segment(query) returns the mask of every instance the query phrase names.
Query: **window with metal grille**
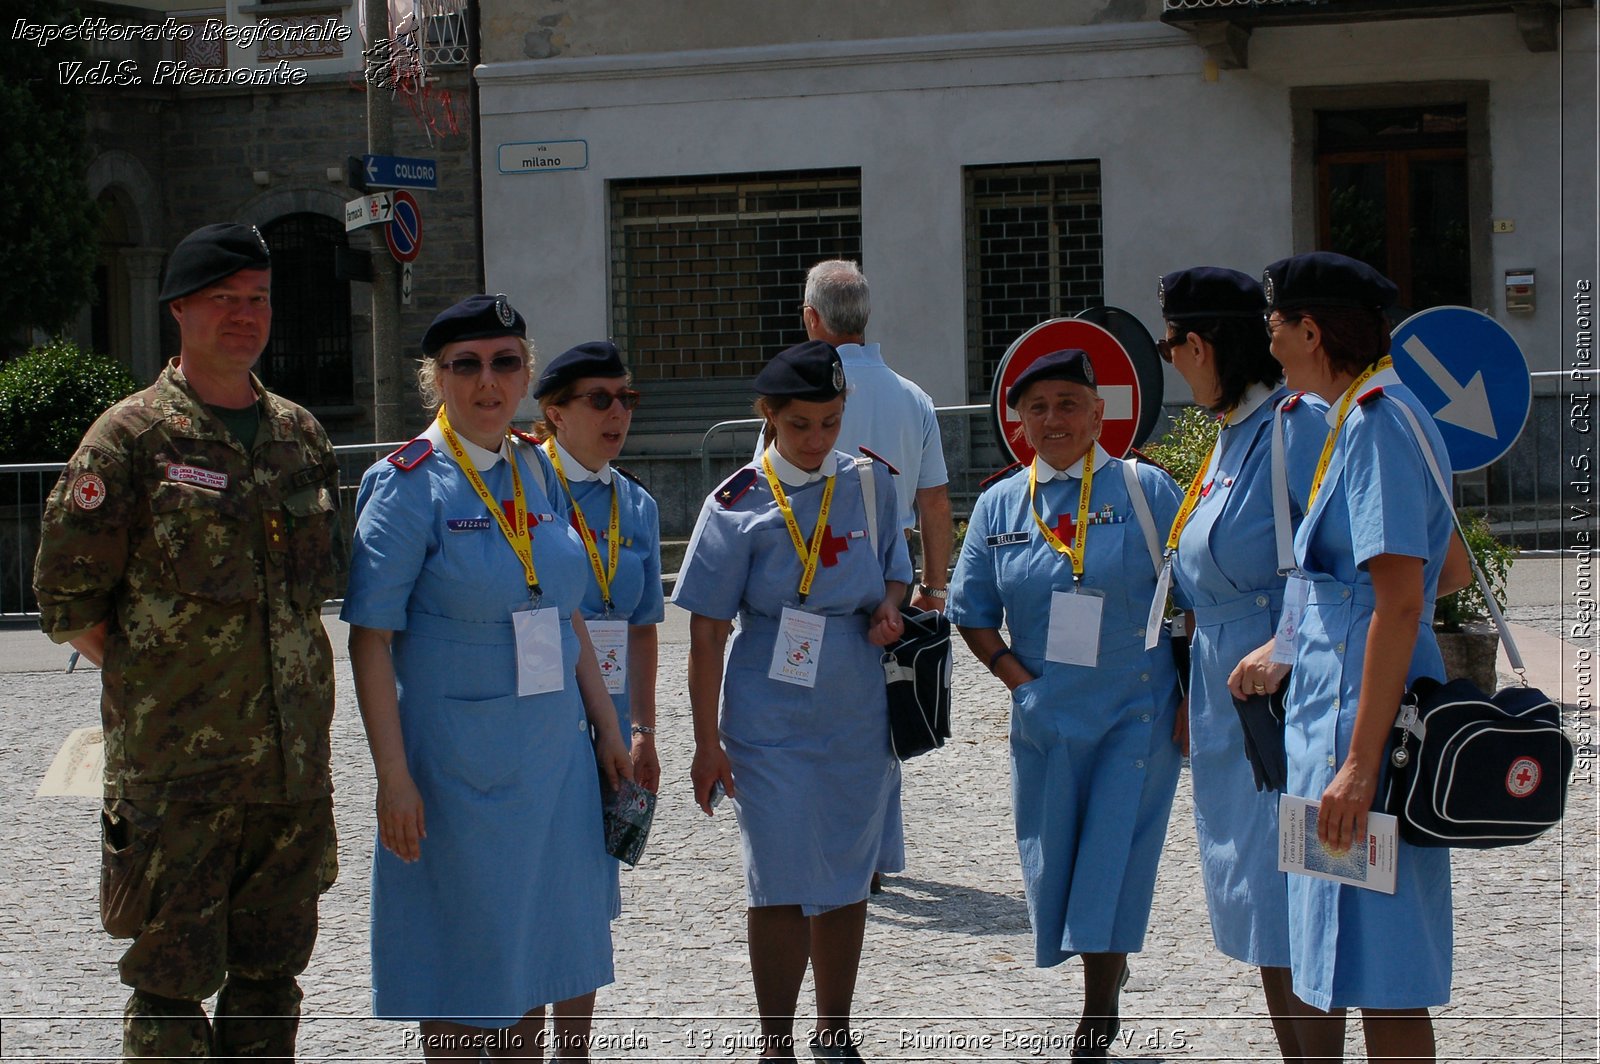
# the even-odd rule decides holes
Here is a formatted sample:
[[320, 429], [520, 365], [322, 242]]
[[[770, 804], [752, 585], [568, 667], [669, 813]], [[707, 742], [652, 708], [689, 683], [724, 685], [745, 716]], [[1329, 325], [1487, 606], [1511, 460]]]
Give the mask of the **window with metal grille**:
[[1009, 346], [1026, 330], [1050, 318], [1070, 316], [1103, 301], [1104, 286], [1100, 164], [1096, 159], [964, 168], [969, 402], [988, 402], [997, 367]]
[[354, 405], [349, 285], [334, 274], [335, 248], [346, 243], [345, 233], [339, 221], [309, 212], [284, 215], [261, 228], [272, 253], [272, 290], [273, 316], [270, 340], [259, 365], [260, 376], [271, 390], [307, 407], [337, 407]]
[[611, 181], [611, 267], [613, 335], [639, 382], [742, 380], [753, 376], [776, 350], [805, 338], [799, 310], [806, 271], [820, 259], [861, 257], [860, 171], [837, 169]]

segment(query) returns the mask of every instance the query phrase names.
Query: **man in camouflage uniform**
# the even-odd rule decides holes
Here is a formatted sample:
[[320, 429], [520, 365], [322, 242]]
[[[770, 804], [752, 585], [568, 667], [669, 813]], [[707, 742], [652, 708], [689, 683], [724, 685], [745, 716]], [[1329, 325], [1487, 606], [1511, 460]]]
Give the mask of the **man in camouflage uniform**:
[[[331, 651], [319, 614], [337, 576], [337, 469], [326, 434], [308, 411], [267, 392], [250, 371], [266, 345], [271, 316], [269, 248], [254, 227], [228, 224], [197, 229], [174, 249], [161, 297], [180, 326], [181, 350], [153, 385], [113, 406], [90, 428], [47, 502], [35, 577], [43, 630], [103, 667], [102, 712], [106, 757], [101, 898], [103, 923], [112, 935], [134, 940], [118, 964], [122, 981], [134, 988], [125, 1010], [123, 1053], [130, 1058], [293, 1056], [301, 993], [294, 977], [304, 970], [316, 939], [318, 899], [336, 873], [329, 758], [333, 696]], [[212, 1030], [200, 1003], [220, 988]]]

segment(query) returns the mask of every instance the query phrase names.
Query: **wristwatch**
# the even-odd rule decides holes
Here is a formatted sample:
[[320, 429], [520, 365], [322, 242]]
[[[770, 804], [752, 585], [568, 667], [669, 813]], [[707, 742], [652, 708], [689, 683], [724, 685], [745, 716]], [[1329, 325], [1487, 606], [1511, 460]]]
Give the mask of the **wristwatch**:
[[925, 584], [918, 584], [918, 590], [919, 594], [938, 599], [948, 599], [949, 595], [949, 588], [937, 588], [931, 587]]

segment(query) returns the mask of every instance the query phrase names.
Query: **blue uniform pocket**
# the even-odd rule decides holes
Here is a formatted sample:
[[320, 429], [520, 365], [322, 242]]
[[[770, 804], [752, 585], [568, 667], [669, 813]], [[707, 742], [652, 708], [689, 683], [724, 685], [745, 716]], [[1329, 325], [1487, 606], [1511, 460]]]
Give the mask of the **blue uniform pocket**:
[[430, 753], [444, 774], [465, 783], [482, 793], [512, 785], [520, 771], [529, 764], [526, 747], [530, 732], [529, 709], [518, 705], [519, 700], [513, 695], [479, 700], [466, 700], [440, 696], [437, 700], [435, 726], [430, 730], [437, 746]]

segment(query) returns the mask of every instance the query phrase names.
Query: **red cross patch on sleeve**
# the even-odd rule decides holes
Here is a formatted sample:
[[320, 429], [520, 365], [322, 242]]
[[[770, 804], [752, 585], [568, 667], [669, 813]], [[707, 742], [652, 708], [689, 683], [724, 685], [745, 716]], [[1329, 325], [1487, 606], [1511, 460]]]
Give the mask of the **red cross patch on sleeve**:
[[73, 499], [78, 508], [85, 511], [91, 511], [98, 508], [104, 502], [106, 495], [105, 485], [101, 477], [93, 473], [85, 473], [79, 475], [73, 482], [71, 490]]

